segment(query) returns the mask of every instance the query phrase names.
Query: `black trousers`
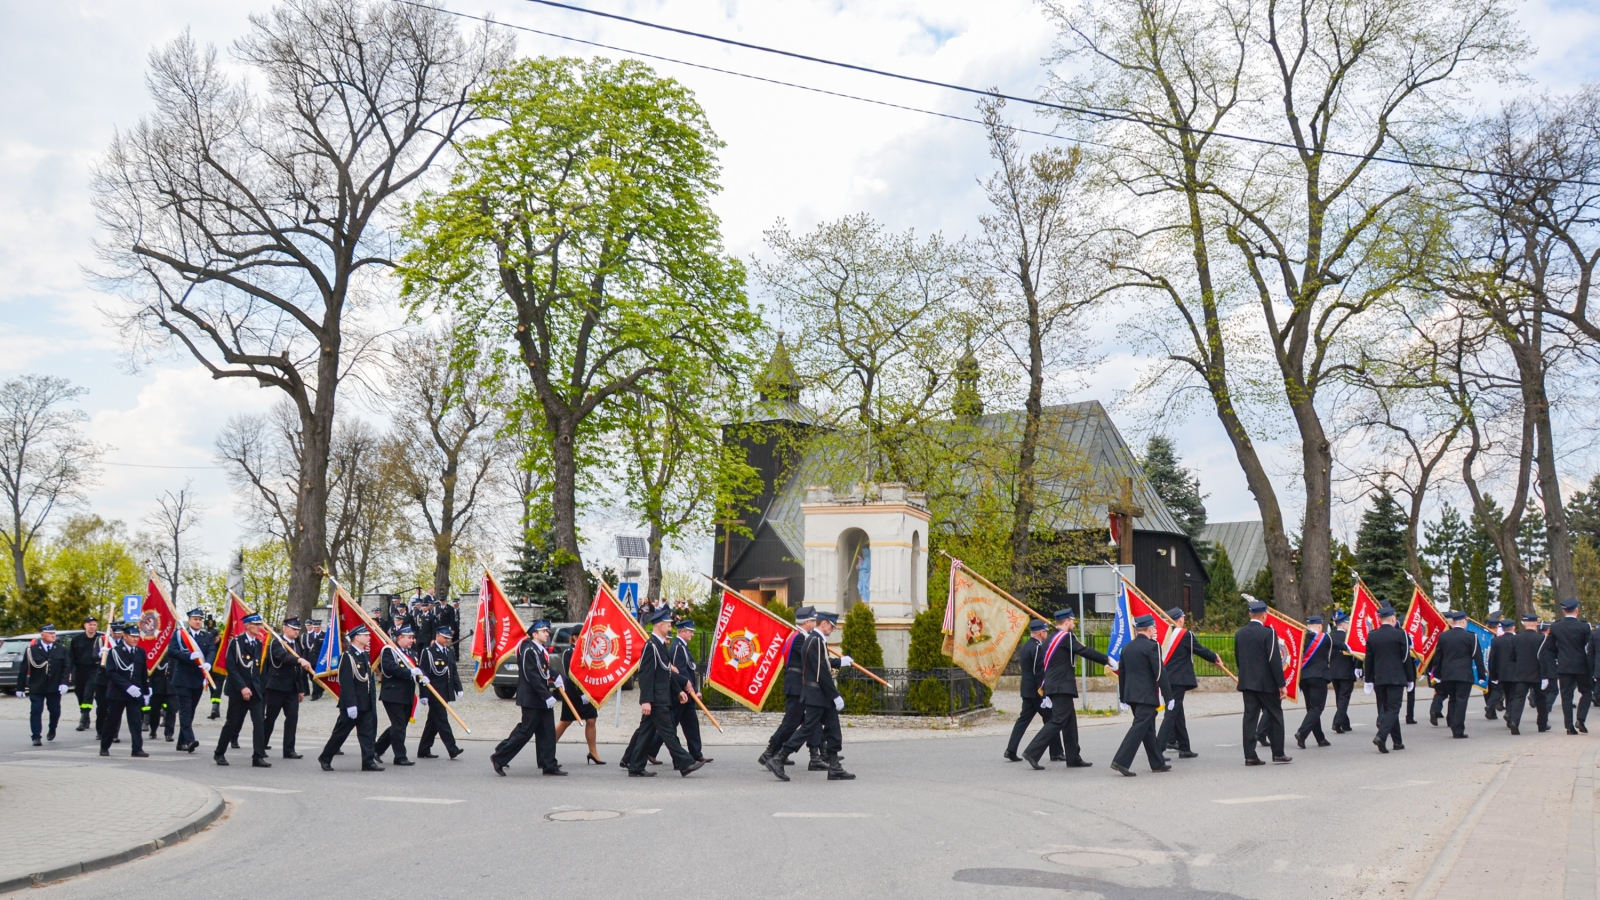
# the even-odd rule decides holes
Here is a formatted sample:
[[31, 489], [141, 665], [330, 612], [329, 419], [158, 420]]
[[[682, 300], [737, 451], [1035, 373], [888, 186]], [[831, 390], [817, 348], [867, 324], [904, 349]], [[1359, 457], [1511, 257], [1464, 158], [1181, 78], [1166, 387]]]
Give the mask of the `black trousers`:
[[1416, 724], [1415, 714], [1416, 692], [1414, 688], [1413, 690], [1406, 693], [1405, 700], [1405, 720], [1406, 724]]
[[1165, 765], [1157, 740], [1157, 731], [1155, 723], [1157, 707], [1153, 704], [1134, 703], [1130, 705], [1133, 711], [1133, 722], [1123, 739], [1113, 761], [1124, 768], [1131, 766], [1140, 744], [1144, 747], [1148, 762], [1152, 770], [1160, 769]]
[[1496, 681], [1490, 683], [1489, 690], [1485, 699], [1485, 718], [1492, 720], [1496, 718], [1496, 710], [1506, 710], [1506, 684]]
[[43, 725], [44, 712], [47, 707], [49, 714], [48, 725], [48, 733], [53, 736], [57, 729], [61, 715], [61, 695], [56, 689], [46, 688], [40, 693], [29, 693], [31, 737], [37, 741], [43, 737]]
[[131, 752], [142, 751], [143, 697], [130, 697], [123, 691], [118, 691], [113, 694], [108, 692], [103, 707], [106, 712], [106, 722], [100, 730], [100, 750], [108, 751], [114, 739], [118, 737], [123, 719], [125, 718], [131, 735]]
[[794, 732], [800, 728], [804, 720], [804, 708], [798, 695], [785, 697], [785, 712], [779, 726], [770, 738], [766, 750], [768, 756], [778, 753]]
[[1044, 725], [1024, 751], [1024, 755], [1035, 760], [1043, 756], [1047, 749], [1051, 749], [1059, 742], [1060, 751], [1069, 763], [1082, 761], [1077, 728], [1074, 702], [1076, 698], [1073, 694], [1053, 694], [1048, 696], [1052, 705], [1047, 711], [1049, 716]]
[[552, 771], [558, 768], [555, 753], [555, 711], [542, 706], [521, 707], [522, 719], [507, 738], [498, 744], [490, 759], [494, 765], [508, 765], [529, 742], [536, 739], [536, 760], [542, 771]]
[[1267, 738], [1274, 758], [1284, 756], [1284, 715], [1279, 694], [1275, 691], [1243, 691], [1244, 703], [1244, 715], [1242, 729], [1244, 755], [1247, 760], [1259, 758], [1256, 751], [1258, 725]]
[[95, 677], [99, 671], [98, 665], [77, 667], [73, 670], [72, 685], [72, 691], [77, 698], [80, 713], [87, 713], [92, 710], [96, 698], [95, 691]]
[[376, 756], [381, 756], [393, 746], [395, 762], [407, 759], [405, 741], [412, 705], [409, 701], [399, 702], [381, 701], [390, 724], [378, 738], [374, 750]]
[[804, 718], [801, 726], [787, 741], [781, 748], [781, 753], [786, 755], [797, 751], [802, 744], [817, 745], [824, 755], [838, 752], [842, 747], [842, 733], [837, 711], [831, 704], [827, 706], [805, 705], [804, 710]]
[[1526, 706], [1527, 700], [1531, 697], [1541, 719], [1545, 718], [1542, 701], [1542, 695], [1538, 683], [1511, 682], [1505, 683], [1507, 700], [1506, 719], [1510, 726], [1520, 729], [1522, 715]]
[[[98, 678], [92, 689], [95, 707], [94, 723], [97, 736], [106, 731], [110, 707], [107, 687], [103, 675]], [[118, 706], [120, 716], [122, 707]]]
[[[1586, 724], [1586, 720], [1592, 701], [1592, 684], [1590, 676], [1581, 674], [1560, 674], [1559, 685], [1564, 723], [1567, 729], [1571, 730], [1578, 724]], [[1578, 694], [1576, 709], [1576, 719], [1574, 719], [1574, 689]]]
[[241, 693], [229, 691], [224, 724], [214, 756], [224, 756], [233, 741], [240, 737], [247, 716], [251, 724], [252, 759], [262, 759], [266, 757], [265, 748], [264, 718], [265, 700], [263, 692], [253, 691], [250, 699], [245, 699]]
[[1326, 740], [1322, 726], [1322, 715], [1326, 706], [1329, 682], [1319, 679], [1307, 679], [1300, 682], [1300, 692], [1305, 704], [1306, 711], [1303, 720], [1296, 732], [1296, 737], [1314, 736], [1319, 744]]
[[[703, 747], [696, 705], [691, 701], [686, 704], [673, 703], [673, 715], [676, 726], [682, 731], [685, 748], [689, 755], [697, 760], [703, 758]], [[648, 756], [654, 758], [662, 746], [658, 739], [652, 737], [648, 746]]]
[[1559, 701], [1559, 678], [1554, 678], [1540, 680], [1548, 683], [1548, 687], [1542, 687], [1538, 689], [1538, 728], [1545, 729], [1550, 727], [1549, 719]]
[[172, 694], [152, 694], [145, 721], [145, 725], [151, 732], [151, 738], [155, 738], [160, 727], [164, 724], [166, 736], [171, 737], [174, 731], [176, 722], [175, 717], [176, 710]]
[[443, 703], [430, 698], [426, 705], [427, 713], [424, 726], [418, 742], [418, 755], [430, 753], [436, 737], [440, 740], [448, 752], [454, 754], [458, 749], [449, 717]]
[[[648, 755], [647, 751], [652, 739], [657, 739], [669, 752], [674, 768], [682, 772], [696, 761], [677, 740], [674, 715], [669, 704], [652, 703], [650, 714], [641, 714], [641, 720], [625, 751], [622, 762], [632, 773], [645, 771]], [[801, 729], [791, 736], [783, 747], [785, 752], [791, 752], [804, 742], [803, 725]], [[808, 707], [806, 722], [810, 721], [810, 711]]]
[[177, 740], [179, 744], [186, 745], [194, 741], [193, 721], [203, 688], [177, 688], [173, 695], [173, 703], [177, 713]]
[[1353, 680], [1337, 679], [1332, 682], [1336, 705], [1336, 709], [1332, 721], [1332, 726], [1335, 731], [1350, 731], [1351, 727], [1348, 711], [1355, 683]]
[[1447, 681], [1443, 684], [1448, 702], [1447, 723], [1453, 735], [1465, 735], [1465, 724], [1468, 702], [1473, 683], [1465, 681]]
[[1430, 720], [1446, 716], [1445, 702], [1449, 697], [1449, 690], [1444, 681], [1434, 682], [1434, 694], [1429, 709]]
[[1185, 686], [1170, 686], [1166, 704], [1166, 709], [1157, 733], [1157, 746], [1164, 751], [1175, 739], [1179, 752], [1190, 752], [1192, 748], [1187, 729], [1185, 706], [1185, 696], [1191, 689]]
[[1391, 737], [1395, 743], [1403, 743], [1401, 737], [1400, 709], [1405, 690], [1405, 685], [1374, 685], [1377, 709], [1377, 738], [1381, 741]]
[[270, 743], [271, 737], [278, 715], [282, 712], [284, 719], [284, 730], [282, 740], [282, 753], [286, 759], [294, 753], [297, 730], [299, 698], [299, 692], [274, 689], [267, 689], [266, 694], [263, 747]]
[[[1049, 719], [1049, 711], [1041, 708], [1040, 703], [1043, 698], [1036, 695], [1031, 696], [1022, 696], [1022, 709], [1011, 733], [1006, 749], [1006, 756], [1016, 756], [1023, 737], [1036, 716], [1046, 723]], [[1052, 760], [1064, 758], [1059, 732], [1050, 747], [1050, 756]]]
[[336, 753], [341, 750], [345, 741], [353, 730], [357, 735], [363, 768], [369, 767], [375, 764], [375, 749], [377, 726], [376, 710], [370, 708], [359, 712], [355, 720], [348, 717], [348, 707], [338, 707], [337, 716], [331, 735], [319, 757], [320, 763], [331, 764]]

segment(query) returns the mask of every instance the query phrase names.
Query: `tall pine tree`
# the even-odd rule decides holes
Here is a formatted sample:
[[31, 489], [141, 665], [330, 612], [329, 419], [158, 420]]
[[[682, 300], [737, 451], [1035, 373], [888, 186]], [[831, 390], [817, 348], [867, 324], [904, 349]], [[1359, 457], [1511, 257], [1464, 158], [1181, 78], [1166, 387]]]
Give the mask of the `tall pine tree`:
[[1206, 523], [1207, 515], [1198, 480], [1190, 469], [1180, 466], [1174, 445], [1168, 437], [1153, 434], [1148, 441], [1141, 464], [1153, 488], [1192, 541], [1198, 538]]
[[1380, 489], [1373, 497], [1371, 508], [1363, 513], [1357, 536], [1356, 561], [1361, 576], [1380, 602], [1387, 600], [1398, 609], [1403, 609], [1411, 594], [1405, 568], [1405, 532], [1407, 525], [1407, 516], [1386, 489]]
[[1457, 608], [1465, 612], [1471, 617], [1482, 623], [1487, 617], [1490, 595], [1488, 570], [1483, 553], [1475, 550], [1472, 555], [1467, 575], [1468, 583], [1465, 603]]
[[1208, 582], [1205, 590], [1206, 602], [1204, 624], [1208, 631], [1226, 630], [1242, 626], [1246, 617], [1244, 603], [1241, 597], [1233, 567], [1224, 547], [1218, 546], [1208, 569]]

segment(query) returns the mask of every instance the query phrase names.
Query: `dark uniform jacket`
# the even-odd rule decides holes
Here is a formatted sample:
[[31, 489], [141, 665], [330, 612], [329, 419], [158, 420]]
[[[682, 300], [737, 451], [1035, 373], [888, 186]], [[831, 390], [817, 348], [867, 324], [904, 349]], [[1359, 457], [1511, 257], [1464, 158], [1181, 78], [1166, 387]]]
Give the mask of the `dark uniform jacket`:
[[1110, 663], [1105, 654], [1081, 643], [1074, 633], [1061, 631], [1052, 636], [1041, 651], [1045, 657], [1042, 689], [1045, 695], [1077, 695], [1076, 667], [1079, 657], [1104, 665]]
[[1350, 653], [1347, 646], [1348, 634], [1347, 630], [1335, 628], [1329, 635], [1329, 640], [1332, 646], [1329, 664], [1329, 679], [1337, 681], [1353, 681], [1355, 677], [1355, 670], [1360, 664], [1360, 660]]
[[516, 705], [522, 708], [544, 708], [548, 706], [547, 700], [553, 697], [551, 665], [547, 651], [530, 636], [522, 642], [518, 649], [519, 676], [516, 693]]
[[310, 630], [306, 630], [295, 640], [296, 652], [303, 658], [315, 665], [320, 655], [322, 638], [326, 632], [319, 634], [313, 634]]
[[1540, 651], [1545, 641], [1545, 636], [1536, 630], [1524, 630], [1516, 633], [1506, 652], [1495, 656], [1502, 657], [1499, 662], [1502, 680], [1510, 682], [1537, 684], [1542, 678], [1539, 660]]
[[417, 683], [410, 670], [413, 661], [407, 658], [395, 647], [387, 646], [380, 651], [379, 662], [383, 681], [379, 699], [386, 703], [396, 703], [411, 704], [416, 696]]
[[456, 656], [454, 647], [444, 647], [435, 642], [427, 645], [420, 655], [419, 665], [432, 686], [448, 701], [453, 701], [457, 695], [463, 693], [463, 687], [455, 666]]
[[1491, 640], [1489, 656], [1486, 661], [1488, 668], [1488, 676], [1491, 681], [1498, 682], [1511, 680], [1506, 674], [1506, 665], [1510, 658], [1512, 644], [1515, 642], [1516, 634], [1513, 630], [1496, 636]]
[[60, 641], [46, 645], [42, 639], [34, 639], [24, 651], [24, 662], [26, 673], [26, 690], [30, 695], [59, 694], [59, 686], [70, 682], [73, 671], [71, 654], [66, 645]]
[[100, 666], [101, 652], [105, 639], [104, 633], [98, 633], [92, 638], [85, 633], [81, 633], [73, 636], [70, 640], [68, 649], [71, 656], [73, 669], [96, 669]]
[[[206, 685], [205, 674], [199, 665], [190, 658], [191, 651], [187, 642], [176, 633], [165, 656], [171, 664], [170, 686], [175, 691], [198, 691]], [[209, 664], [214, 662], [216, 651], [215, 636], [206, 630], [188, 632], [200, 648], [203, 659]]]
[[802, 675], [801, 670], [801, 650], [809, 633], [804, 630], [798, 630], [792, 635], [785, 660], [783, 693], [786, 698], [799, 698], [801, 694]]
[[146, 655], [143, 649], [137, 645], [130, 647], [118, 640], [107, 655], [104, 671], [107, 682], [108, 693], [125, 694], [128, 686], [137, 686], [142, 694], [149, 686]]
[[1198, 680], [1194, 670], [1193, 659], [1196, 655], [1216, 665], [1221, 661], [1217, 654], [1198, 642], [1193, 632], [1186, 629], [1184, 634], [1174, 645], [1170, 656], [1163, 666], [1163, 674], [1165, 682], [1169, 687], [1193, 688], [1198, 686]]
[[149, 671], [149, 687], [152, 695], [165, 697], [171, 693], [171, 686], [172, 664], [170, 653], [163, 655], [161, 660], [153, 670]]
[[1590, 673], [1588, 653], [1590, 641], [1590, 628], [1583, 620], [1576, 617], [1564, 617], [1550, 626], [1546, 652], [1554, 656], [1556, 667], [1556, 672], [1561, 675], [1581, 675]]
[[834, 706], [834, 698], [840, 696], [833, 675], [833, 670], [840, 665], [840, 661], [828, 655], [826, 638], [820, 632], [814, 631], [809, 634], [802, 650], [802, 701], [806, 706], [829, 707]]
[[1155, 706], [1161, 704], [1160, 687], [1162, 671], [1160, 646], [1141, 633], [1123, 647], [1119, 667], [1119, 699], [1127, 705], [1142, 704]]
[[637, 677], [637, 686], [640, 704], [669, 705], [676, 701], [676, 694], [683, 690], [688, 681], [680, 674], [672, 673], [669, 660], [670, 650], [667, 643], [652, 633], [643, 651]]
[[229, 641], [227, 652], [226, 665], [228, 672], [224, 686], [227, 693], [236, 694], [247, 688], [252, 690], [253, 695], [260, 690], [262, 643], [248, 634], [241, 634]]
[[263, 673], [262, 685], [266, 689], [301, 694], [309, 692], [308, 676], [299, 664], [296, 657], [282, 641], [268, 638], [266, 652], [267, 661]]
[[376, 703], [376, 686], [373, 680], [368, 654], [353, 648], [341, 655], [338, 675], [339, 693], [339, 704], [341, 709], [355, 708], [363, 712], [375, 709]]
[[[680, 638], [674, 637], [670, 645], [669, 654], [669, 663], [677, 669], [677, 673], [683, 680], [686, 685], [693, 688], [698, 693], [700, 689], [699, 673], [688, 644]], [[685, 702], [693, 702], [691, 699]]]
[[1408, 674], [1406, 663], [1409, 656], [1409, 643], [1405, 632], [1393, 625], [1383, 624], [1369, 633], [1367, 651], [1363, 668], [1363, 681], [1377, 685], [1402, 685], [1414, 682], [1415, 675]]
[[1302, 650], [1304, 657], [1299, 678], [1301, 682], [1331, 681], [1332, 638], [1325, 633], [1320, 635], [1307, 631]]
[[1041, 690], [1043, 681], [1045, 644], [1030, 637], [1022, 644], [1017, 653], [1020, 675], [1020, 691], [1023, 698], [1037, 698], [1041, 696]]
[[1475, 637], [1464, 628], [1450, 627], [1440, 636], [1435, 652], [1437, 678], [1442, 681], [1461, 682], [1472, 682], [1476, 680], [1476, 672], [1483, 672], [1485, 668], [1480, 645]]
[[1283, 661], [1276, 632], [1262, 623], [1252, 620], [1235, 633], [1235, 654], [1238, 681], [1237, 690], [1277, 693], [1284, 688], [1286, 684], [1283, 672]]

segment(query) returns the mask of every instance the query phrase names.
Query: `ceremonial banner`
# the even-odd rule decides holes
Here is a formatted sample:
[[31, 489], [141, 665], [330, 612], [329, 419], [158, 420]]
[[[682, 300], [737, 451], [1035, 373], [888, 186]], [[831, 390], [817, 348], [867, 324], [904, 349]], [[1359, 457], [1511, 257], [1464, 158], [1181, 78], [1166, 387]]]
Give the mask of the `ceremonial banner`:
[[950, 625], [945, 634], [944, 643], [945, 652], [957, 665], [991, 690], [995, 688], [1016, 649], [1022, 635], [1026, 633], [1030, 617], [1027, 611], [968, 571], [957, 561], [952, 561], [951, 581], [945, 619]]
[[485, 567], [480, 588], [476, 624], [470, 655], [477, 662], [473, 680], [480, 693], [491, 684], [498, 668], [506, 659], [515, 654], [518, 646], [527, 636], [526, 628], [491, 572]]
[[172, 605], [161, 590], [153, 574], [147, 581], [147, 592], [141, 607], [140, 619], [137, 625], [141, 645], [147, 656], [147, 673], [153, 673], [166, 655], [178, 623], [178, 618]]
[[647, 636], [646, 632], [602, 581], [576, 643], [570, 666], [571, 678], [598, 709], [622, 685], [638, 666]]
[[1465, 628], [1478, 642], [1484, 663], [1483, 668], [1475, 670], [1475, 683], [1486, 694], [1489, 690], [1488, 669], [1491, 645], [1494, 635], [1490, 629], [1474, 620], [1469, 618]]
[[1177, 638], [1172, 635], [1175, 624], [1162, 609], [1125, 578], [1121, 578], [1109, 642], [1107, 656], [1112, 661], [1114, 670], [1120, 666], [1120, 657], [1123, 647], [1134, 638], [1133, 622], [1138, 616], [1149, 615], [1153, 618], [1156, 631], [1156, 642], [1161, 646], [1164, 658], [1175, 644]]
[[707, 683], [752, 711], [760, 711], [781, 673], [790, 639], [799, 629], [755, 602], [724, 589], [707, 662]]
[[[348, 632], [358, 626], [365, 626], [371, 635], [368, 651], [369, 659], [374, 670], [378, 668], [377, 662], [382, 648], [392, 644], [388, 636], [367, 613], [344, 589], [336, 580], [329, 576], [329, 580], [334, 589], [328, 633], [328, 638], [336, 642], [342, 640]], [[324, 651], [319, 654], [319, 664], [315, 674], [329, 691], [338, 697], [338, 668], [342, 645], [329, 651], [325, 643]], [[326, 670], [321, 669], [320, 662], [331, 654], [333, 666]]]
[[313, 677], [317, 678], [338, 699], [339, 693], [337, 674], [342, 658], [340, 634], [337, 617], [334, 618], [333, 626], [324, 630], [313, 669]]
[[1364, 660], [1369, 634], [1381, 624], [1378, 615], [1379, 605], [1361, 579], [1357, 575], [1350, 618], [1350, 627], [1346, 641], [1347, 650], [1353, 655]]
[[1161, 642], [1161, 657], [1163, 666], [1168, 664], [1172, 655], [1182, 638], [1188, 633], [1187, 629], [1175, 625], [1168, 629], [1165, 639]]
[[1424, 594], [1418, 585], [1414, 590], [1413, 596], [1402, 626], [1410, 639], [1412, 652], [1420, 661], [1420, 668], [1425, 671], [1436, 648], [1438, 638], [1449, 625], [1431, 601]]
[[1286, 695], [1289, 700], [1294, 701], [1298, 699], [1298, 680], [1304, 657], [1306, 627], [1297, 621], [1273, 609], [1268, 609], [1264, 623], [1273, 629], [1276, 634], [1282, 656]]
[[230, 590], [228, 600], [217, 639], [217, 649], [212, 671], [214, 675], [227, 676], [227, 669], [228, 651], [232, 640], [245, 632], [242, 620], [253, 612]]

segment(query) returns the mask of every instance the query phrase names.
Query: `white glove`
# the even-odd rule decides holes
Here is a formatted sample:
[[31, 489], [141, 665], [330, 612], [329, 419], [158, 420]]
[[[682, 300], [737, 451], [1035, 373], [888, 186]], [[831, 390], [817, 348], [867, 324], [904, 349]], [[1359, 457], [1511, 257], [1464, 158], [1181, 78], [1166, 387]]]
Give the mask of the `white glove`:
[[1361, 679], [1363, 676], [1363, 669], [1358, 667], [1354, 669], [1354, 674], [1357, 679]]
[[1415, 687], [1415, 683], [1413, 682], [1411, 683], [1407, 683], [1406, 690], [1407, 693], [1412, 693]]
[[189, 658], [196, 663], [203, 663], [203, 655], [198, 651], [194, 651], [189, 654]]
[[1541, 690], [1547, 690], [1549, 685], [1548, 679], [1544, 679], [1540, 681], [1540, 686]]
[[461, 700], [465, 696], [464, 692], [455, 692], [453, 699], [457, 701]]
[[553, 697], [549, 697], [546, 702], [547, 708], [551, 709], [555, 708], [557, 704], [557, 700]]
[[430, 683], [429, 678], [424, 675], [419, 675], [418, 679], [421, 683], [425, 685]]
[[1374, 687], [1372, 683], [1368, 682], [1363, 684], [1363, 690], [1364, 694], [1371, 695], [1374, 691]]
[[350, 707], [346, 709], [346, 711], [348, 718], [353, 720], [358, 718], [358, 707]]
[[565, 686], [564, 679], [558, 674], [554, 679], [554, 685], [556, 688], [564, 690]]
[[1132, 712], [1131, 708], [1128, 704], [1119, 702], [1118, 706], [1120, 711], [1127, 712]]
[[21, 698], [26, 698], [26, 692], [22, 690], [14, 691], [14, 696]]
[[1114, 671], [1119, 671], [1119, 661], [1113, 660], [1108, 660], [1104, 667]]
[[141, 696], [141, 692], [136, 685], [129, 685], [126, 691], [129, 697], [138, 698]]
[[841, 657], [840, 662], [842, 666], [851, 666], [853, 663], [853, 659], [850, 655], [845, 655]]
[[63, 695], [69, 690], [68, 685], [64, 684], [58, 686], [58, 690], [59, 694]]
[[837, 711], [843, 711], [845, 706], [845, 702], [842, 696], [834, 697], [833, 703]]
[[204, 671], [209, 672], [212, 670], [212, 666], [207, 663], [201, 662], [200, 666]]
[[580, 692], [579, 697], [579, 702], [585, 705], [593, 706], [588, 697]]
[[1053, 702], [1049, 697], [1045, 697], [1040, 702], [1040, 708], [1049, 709], [1053, 707]]
[[419, 708], [426, 709], [429, 703], [429, 698], [423, 697], [418, 699]]
[[422, 674], [422, 670], [418, 667], [412, 666], [409, 670], [411, 675], [414, 677], [420, 676]]

